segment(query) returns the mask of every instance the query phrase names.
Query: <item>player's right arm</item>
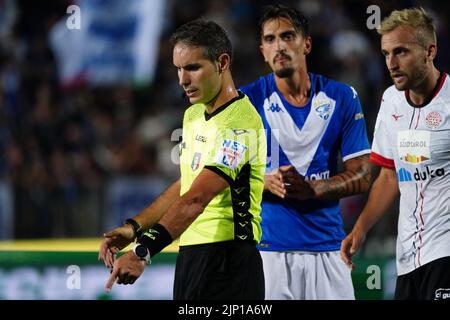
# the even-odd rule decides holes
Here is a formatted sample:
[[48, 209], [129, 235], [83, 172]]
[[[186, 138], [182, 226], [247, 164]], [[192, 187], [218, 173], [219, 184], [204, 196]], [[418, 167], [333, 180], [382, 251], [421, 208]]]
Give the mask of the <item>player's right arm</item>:
[[351, 258], [361, 246], [365, 239], [367, 233], [373, 226], [389, 209], [399, 194], [399, 190], [396, 171], [388, 168], [382, 167], [379, 175], [372, 186], [367, 203], [357, 221], [351, 233], [342, 241], [341, 248], [341, 256], [344, 261], [349, 267], [354, 268]]
[[[137, 215], [133, 219], [140, 225], [142, 230], [145, 230], [156, 224], [167, 211], [180, 197], [180, 193], [181, 185], [179, 179], [168, 188], [150, 205], [144, 209]], [[132, 227], [129, 223], [114, 229], [104, 234], [104, 239], [100, 247], [98, 259], [104, 261], [106, 266], [109, 267], [113, 265], [115, 259], [115, 255], [134, 240], [136, 236]]]

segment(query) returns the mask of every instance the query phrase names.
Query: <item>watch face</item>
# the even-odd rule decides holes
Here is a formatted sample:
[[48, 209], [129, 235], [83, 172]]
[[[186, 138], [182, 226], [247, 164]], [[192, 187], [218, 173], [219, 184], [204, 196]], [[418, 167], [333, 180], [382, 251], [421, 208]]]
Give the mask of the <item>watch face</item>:
[[138, 245], [137, 247], [136, 245], [135, 251], [137, 256], [141, 258], [145, 258], [147, 256], [148, 252], [147, 248], [143, 245]]

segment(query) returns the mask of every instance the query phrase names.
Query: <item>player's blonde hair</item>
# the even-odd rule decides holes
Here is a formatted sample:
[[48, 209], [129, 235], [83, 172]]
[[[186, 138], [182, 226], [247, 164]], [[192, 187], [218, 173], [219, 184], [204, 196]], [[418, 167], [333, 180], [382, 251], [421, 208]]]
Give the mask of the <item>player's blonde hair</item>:
[[433, 24], [433, 20], [422, 7], [418, 8], [412, 8], [400, 10], [395, 10], [387, 17], [383, 20], [377, 32], [381, 35], [385, 34], [392, 31], [398, 27], [404, 25], [408, 25], [416, 30], [416, 38], [419, 44], [426, 48], [430, 44], [436, 44], [436, 37], [435, 28]]

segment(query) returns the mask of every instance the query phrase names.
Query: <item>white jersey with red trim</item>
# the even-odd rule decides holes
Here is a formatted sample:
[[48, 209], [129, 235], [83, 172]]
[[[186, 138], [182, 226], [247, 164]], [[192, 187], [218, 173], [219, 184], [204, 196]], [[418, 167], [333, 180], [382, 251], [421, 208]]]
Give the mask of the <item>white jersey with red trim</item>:
[[398, 225], [397, 252], [397, 271], [399, 275], [406, 274], [427, 263], [442, 257], [450, 256], [450, 80], [447, 74], [442, 73], [440, 77], [431, 100], [420, 106], [414, 106], [409, 98], [408, 91], [398, 91], [393, 85], [384, 92], [375, 128], [374, 139], [372, 147], [371, 161], [378, 165], [396, 170], [400, 192], [400, 211]]

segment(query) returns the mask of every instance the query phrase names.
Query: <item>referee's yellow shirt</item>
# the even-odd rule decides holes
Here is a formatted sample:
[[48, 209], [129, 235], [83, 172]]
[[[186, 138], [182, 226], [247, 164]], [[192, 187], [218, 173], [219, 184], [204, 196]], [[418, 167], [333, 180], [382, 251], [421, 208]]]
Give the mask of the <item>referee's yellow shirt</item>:
[[180, 246], [209, 243], [232, 240], [254, 240], [259, 243], [261, 237], [260, 216], [266, 160], [266, 138], [261, 118], [247, 97], [241, 91], [238, 96], [219, 108], [213, 114], [207, 114], [205, 105], [201, 104], [192, 105], [185, 113], [183, 123], [183, 138], [180, 147], [181, 196], [187, 191], [199, 173], [203, 170], [212, 170], [228, 181], [229, 187], [214, 197], [205, 209], [180, 237]]

